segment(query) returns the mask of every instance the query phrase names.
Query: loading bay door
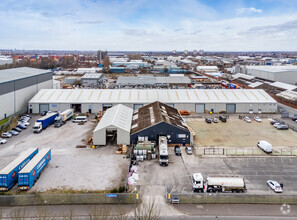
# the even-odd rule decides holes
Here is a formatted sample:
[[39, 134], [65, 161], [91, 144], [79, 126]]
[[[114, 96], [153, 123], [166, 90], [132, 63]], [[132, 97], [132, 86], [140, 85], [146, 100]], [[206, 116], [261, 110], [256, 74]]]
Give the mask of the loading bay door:
[[39, 104], [39, 113], [41, 113], [45, 111], [49, 111], [49, 104]]
[[236, 111], [236, 104], [226, 104], [226, 109], [227, 113], [235, 113]]
[[195, 104], [195, 112], [198, 113], [204, 113], [205, 111], [205, 104]]

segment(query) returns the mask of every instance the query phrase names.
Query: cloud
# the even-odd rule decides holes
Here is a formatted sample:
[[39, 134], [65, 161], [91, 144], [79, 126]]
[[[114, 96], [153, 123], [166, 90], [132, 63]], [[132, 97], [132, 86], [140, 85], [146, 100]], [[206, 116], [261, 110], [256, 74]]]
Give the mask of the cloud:
[[241, 35], [252, 34], [272, 34], [277, 33], [284, 32], [297, 29], [297, 20], [293, 20], [280, 24], [274, 25], [258, 26], [249, 28], [247, 31], [242, 32], [238, 33]]
[[238, 15], [249, 14], [257, 13], [261, 13], [264, 12], [260, 9], [257, 9], [253, 7], [249, 7], [251, 8], [239, 8], [235, 9], [236, 14]]
[[185, 29], [181, 28], [177, 28], [173, 30], [175, 31], [173, 32], [179, 32]]
[[90, 20], [88, 21], [79, 21], [75, 23], [80, 24], [102, 24], [103, 22], [104, 21], [96, 20], [92, 20], [94, 21]]

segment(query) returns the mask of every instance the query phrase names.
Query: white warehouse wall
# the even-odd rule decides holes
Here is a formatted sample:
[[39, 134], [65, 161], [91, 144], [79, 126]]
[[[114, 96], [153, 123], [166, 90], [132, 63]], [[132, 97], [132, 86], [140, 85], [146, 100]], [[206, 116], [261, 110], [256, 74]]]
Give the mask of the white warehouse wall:
[[8, 94], [1, 95], [0, 110], [0, 120], [5, 118], [5, 113], [7, 118], [10, 115], [14, 114], [14, 101], [15, 103], [14, 96], [14, 92], [9, 92], [11, 93], [6, 93]]

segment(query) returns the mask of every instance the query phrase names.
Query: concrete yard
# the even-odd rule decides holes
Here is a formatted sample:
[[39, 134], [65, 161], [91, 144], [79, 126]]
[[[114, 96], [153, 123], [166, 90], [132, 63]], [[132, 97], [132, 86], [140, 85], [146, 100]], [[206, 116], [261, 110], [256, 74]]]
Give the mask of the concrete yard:
[[201, 157], [194, 155], [187, 155], [182, 147], [182, 157], [175, 155], [173, 148], [169, 148], [169, 160], [170, 162], [168, 167], [162, 167], [158, 164], [158, 160], [152, 160], [139, 163], [139, 175], [140, 179], [137, 183], [145, 187], [152, 186], [158, 186], [160, 189], [158, 193], [165, 196], [165, 186], [169, 192], [184, 192], [188, 193], [192, 192], [191, 181], [191, 175], [197, 172], [201, 172], [204, 177], [211, 176], [240, 176], [245, 178], [248, 194], [269, 195], [276, 195], [267, 185], [267, 180], [272, 179], [284, 184], [284, 191], [282, 194], [292, 195], [291, 194], [297, 195], [297, 185], [295, 184], [297, 180], [297, 161], [295, 157]]
[[186, 121], [189, 126], [193, 129], [196, 134], [194, 141], [194, 146], [209, 146], [211, 147], [216, 146], [223, 147], [221, 146], [234, 147], [252, 147], [256, 146], [259, 140], [265, 140], [269, 142], [274, 146], [297, 147], [297, 132], [290, 129], [288, 130], [278, 130], [271, 125], [270, 124], [270, 119], [264, 118], [260, 124], [252, 119], [252, 123], [248, 123], [242, 120], [238, 119], [238, 115], [234, 115], [224, 123], [220, 122], [210, 124], [206, 123], [204, 118], [187, 118]]
[[[86, 145], [86, 142], [92, 134], [92, 130], [95, 128], [96, 124], [90, 120], [85, 125], [79, 125], [70, 121], [58, 129], [51, 126], [39, 134], [33, 134], [32, 127], [34, 123], [40, 116], [34, 116], [30, 121], [30, 125], [27, 129], [22, 131], [18, 136], [10, 138], [6, 144], [0, 146], [0, 170], [4, 167], [21, 152], [31, 147], [43, 148], [48, 147], [52, 147], [52, 159], [41, 175], [39, 179], [29, 191], [29, 193], [35, 191], [54, 191], [58, 192], [69, 191], [95, 191], [110, 190], [124, 185], [126, 175], [128, 170], [129, 160], [122, 155], [116, 154], [116, 146], [107, 146], [96, 149], [86, 148], [76, 148], [77, 145]], [[17, 190], [16, 186], [10, 191]]]

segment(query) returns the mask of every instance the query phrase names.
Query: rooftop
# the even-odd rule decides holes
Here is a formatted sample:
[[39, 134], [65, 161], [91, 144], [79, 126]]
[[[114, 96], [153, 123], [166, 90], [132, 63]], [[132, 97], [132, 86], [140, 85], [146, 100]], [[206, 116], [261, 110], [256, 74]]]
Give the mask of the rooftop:
[[283, 72], [292, 71], [296, 71], [297, 73], [297, 66], [289, 65], [286, 65], [282, 66], [247, 66], [245, 67], [249, 70], [253, 69], [254, 70], [265, 71], [273, 73]]
[[51, 72], [51, 70], [46, 70], [33, 68], [27, 67], [22, 67], [18, 68], [14, 68], [10, 69], [0, 70], [0, 83], [2, 83], [17, 80], [30, 77], [39, 75]]
[[108, 103], [134, 103], [145, 104], [157, 101], [168, 103], [275, 103], [277, 102], [262, 89], [238, 89], [234, 90], [224, 89], [216, 89], [212, 90], [206, 89], [151, 89], [149, 90], [145, 89], [41, 89], [30, 101], [30, 103]]
[[165, 122], [171, 124], [184, 130], [188, 130], [188, 128], [186, 124], [183, 120], [179, 113], [176, 109], [165, 104], [157, 101], [142, 107], [135, 111], [133, 115], [131, 129], [131, 134], [135, 133], [144, 129], [152, 126], [161, 122]]
[[98, 79], [104, 76], [103, 75], [102, 73], [87, 73], [85, 74], [80, 78], [83, 79]]

